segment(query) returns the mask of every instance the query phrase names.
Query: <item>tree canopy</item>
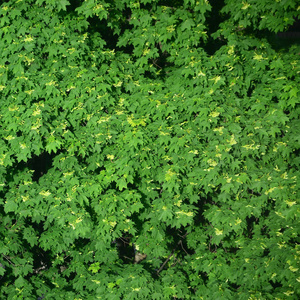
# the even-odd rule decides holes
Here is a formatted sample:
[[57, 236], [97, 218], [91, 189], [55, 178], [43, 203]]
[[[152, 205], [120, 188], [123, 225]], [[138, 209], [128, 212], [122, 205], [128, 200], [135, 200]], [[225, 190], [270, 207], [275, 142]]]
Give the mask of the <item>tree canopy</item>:
[[300, 5], [299, 0], [198, 0], [139, 0], [12, 0], [0, 2], [0, 290], [0, 299], [232, 299], [300, 299], [299, 182], [300, 108], [299, 41], [280, 38], [276, 33], [288, 31], [299, 19]]

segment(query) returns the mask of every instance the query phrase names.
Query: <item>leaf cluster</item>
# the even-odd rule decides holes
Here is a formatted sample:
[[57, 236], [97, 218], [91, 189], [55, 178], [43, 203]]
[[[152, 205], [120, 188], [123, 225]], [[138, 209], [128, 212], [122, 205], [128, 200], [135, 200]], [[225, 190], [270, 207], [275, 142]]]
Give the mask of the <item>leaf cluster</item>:
[[[0, 5], [0, 255], [0, 298], [11, 299], [187, 299], [296, 299], [300, 296], [299, 257], [299, 116], [299, 47], [296, 43], [280, 49], [272, 44], [270, 36], [289, 27], [299, 15], [298, 1], [216, 1], [156, 1], [36, 0], [21, 1], [9, 0]], [[221, 18], [216, 24], [215, 12]]]

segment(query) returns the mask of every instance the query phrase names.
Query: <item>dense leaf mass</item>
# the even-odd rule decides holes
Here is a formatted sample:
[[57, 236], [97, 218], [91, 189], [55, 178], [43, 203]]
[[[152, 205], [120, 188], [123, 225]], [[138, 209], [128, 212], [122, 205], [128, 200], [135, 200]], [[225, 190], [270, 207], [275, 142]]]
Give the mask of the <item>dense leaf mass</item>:
[[300, 297], [299, 182], [300, 108], [299, 41], [280, 38], [277, 33], [286, 31], [296, 22], [300, 12], [299, 0], [196, 1], [122, 0], [8, 0], [0, 3], [0, 299], [11, 299], [296, 299]]

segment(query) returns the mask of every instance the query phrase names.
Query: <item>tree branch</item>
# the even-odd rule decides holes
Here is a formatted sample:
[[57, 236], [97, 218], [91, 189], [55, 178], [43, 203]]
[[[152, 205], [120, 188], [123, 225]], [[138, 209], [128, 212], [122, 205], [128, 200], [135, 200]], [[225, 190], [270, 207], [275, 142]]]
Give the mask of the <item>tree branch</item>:
[[[163, 269], [166, 264], [171, 258], [174, 254], [179, 245], [182, 245], [182, 240], [187, 236], [188, 232], [186, 232], [182, 237], [182, 238], [173, 249], [169, 256], [168, 257], [163, 263], [159, 269], [157, 271], [158, 276], [159, 274]], [[185, 252], [187, 253], [186, 250]]]

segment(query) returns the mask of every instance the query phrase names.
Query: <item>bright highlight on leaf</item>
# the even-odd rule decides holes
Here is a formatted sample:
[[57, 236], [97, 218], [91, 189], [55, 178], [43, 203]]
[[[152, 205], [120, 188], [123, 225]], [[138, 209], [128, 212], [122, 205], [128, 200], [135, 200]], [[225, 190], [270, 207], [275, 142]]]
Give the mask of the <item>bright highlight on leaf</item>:
[[245, 2], [243, 2], [242, 10], [245, 10], [251, 6], [249, 3]]
[[220, 230], [216, 228], [215, 227], [215, 231], [216, 235], [223, 235], [223, 230]]

